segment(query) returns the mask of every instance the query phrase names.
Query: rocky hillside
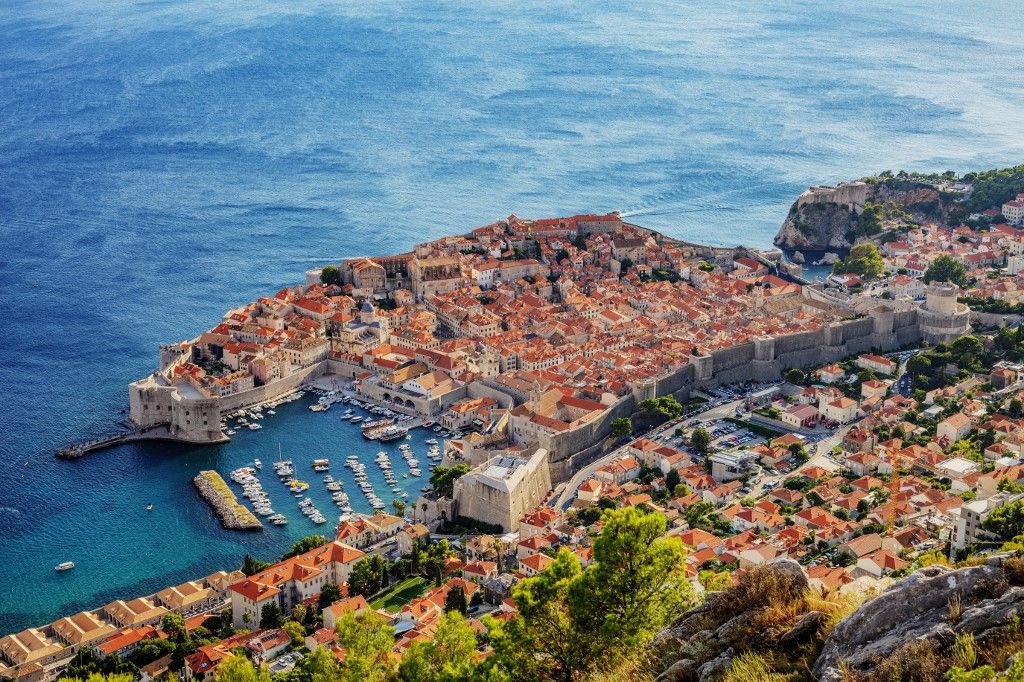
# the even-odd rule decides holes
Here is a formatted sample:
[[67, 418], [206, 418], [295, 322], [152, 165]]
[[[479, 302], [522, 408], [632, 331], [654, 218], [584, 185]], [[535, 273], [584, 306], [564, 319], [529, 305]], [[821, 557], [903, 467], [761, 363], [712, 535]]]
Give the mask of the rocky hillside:
[[808, 188], [793, 204], [774, 242], [779, 247], [788, 250], [815, 251], [832, 251], [850, 247], [854, 236], [861, 224], [861, 216], [866, 206], [891, 202], [905, 211], [915, 222], [932, 221], [944, 224], [951, 208], [938, 191], [928, 183], [910, 179], [894, 178], [872, 178], [848, 183], [841, 183], [835, 187], [823, 186]]
[[1024, 657], [1016, 656], [1024, 647], [1024, 559], [1005, 553], [956, 569], [933, 564], [895, 582], [877, 594], [822, 595], [811, 588], [801, 567], [789, 559], [746, 572], [734, 587], [710, 594], [704, 603], [682, 616], [659, 634], [649, 649], [650, 665], [659, 682], [739, 682], [743, 680], [850, 682], [926, 681], [935, 680], [991, 680], [1012, 666], [1012, 673], [999, 679], [1024, 680]]

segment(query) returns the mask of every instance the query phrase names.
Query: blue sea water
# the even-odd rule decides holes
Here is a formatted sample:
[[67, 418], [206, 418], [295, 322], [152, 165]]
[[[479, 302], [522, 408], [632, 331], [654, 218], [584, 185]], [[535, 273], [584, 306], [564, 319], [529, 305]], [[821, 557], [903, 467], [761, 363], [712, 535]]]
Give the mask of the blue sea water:
[[[329, 455], [337, 473], [349, 451], [371, 458], [375, 450], [333, 412], [317, 416], [293, 402], [256, 433], [243, 431], [228, 445], [205, 449], [156, 444], [124, 446], [74, 462], [56, 461], [52, 451], [69, 440], [108, 430], [126, 404], [125, 384], [154, 368], [158, 343], [191, 337], [215, 323], [225, 309], [299, 280], [306, 268], [341, 257], [402, 251], [420, 240], [473, 227], [514, 212], [528, 217], [620, 209], [634, 220], [676, 236], [716, 243], [767, 246], [793, 198], [808, 184], [845, 179], [888, 168], [930, 170], [990, 168], [1024, 161], [1024, 56], [1019, 43], [1019, 3], [884, 3], [796, 1], [781, 3], [609, 0], [605, 2], [243, 2], [0, 0], [0, 633], [237, 565], [245, 551], [269, 559], [312, 530], [269, 472], [263, 476], [277, 506], [293, 518], [289, 526], [246, 535], [223, 532], [188, 483], [195, 471], [213, 466], [224, 473], [254, 457], [274, 460], [278, 444], [299, 463]], [[310, 476], [321, 511], [333, 511], [318, 478]], [[59, 576], [52, 566], [69, 558], [79, 567]]]

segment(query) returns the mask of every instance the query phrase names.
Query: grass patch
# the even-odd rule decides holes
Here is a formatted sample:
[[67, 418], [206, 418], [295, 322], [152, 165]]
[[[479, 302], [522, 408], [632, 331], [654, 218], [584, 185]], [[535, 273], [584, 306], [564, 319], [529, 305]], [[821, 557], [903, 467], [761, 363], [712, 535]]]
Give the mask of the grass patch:
[[375, 609], [383, 608], [392, 613], [397, 612], [403, 606], [424, 593], [431, 585], [431, 581], [421, 576], [415, 576], [393, 586], [369, 602], [370, 606]]

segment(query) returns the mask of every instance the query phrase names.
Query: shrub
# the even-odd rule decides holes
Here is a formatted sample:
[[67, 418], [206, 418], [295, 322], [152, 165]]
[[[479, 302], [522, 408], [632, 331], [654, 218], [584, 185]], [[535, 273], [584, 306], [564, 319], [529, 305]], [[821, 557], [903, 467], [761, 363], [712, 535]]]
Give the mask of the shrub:
[[905, 645], [888, 656], [877, 660], [875, 670], [870, 679], [874, 682], [934, 682], [943, 678], [947, 669], [945, 663], [930, 643], [923, 641], [915, 641]]

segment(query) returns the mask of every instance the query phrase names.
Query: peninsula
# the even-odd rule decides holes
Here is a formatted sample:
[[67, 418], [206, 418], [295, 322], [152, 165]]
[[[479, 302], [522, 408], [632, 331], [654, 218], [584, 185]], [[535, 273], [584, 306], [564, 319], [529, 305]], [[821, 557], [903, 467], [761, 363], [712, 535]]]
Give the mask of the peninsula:
[[409, 253], [351, 259], [308, 272], [304, 285], [286, 288], [227, 313], [218, 325], [195, 339], [161, 347], [159, 371], [129, 386], [131, 420], [141, 428], [166, 428], [166, 436], [192, 443], [222, 442], [222, 416], [231, 411], [272, 400], [326, 374], [341, 378], [363, 399], [430, 420], [441, 419], [455, 431], [476, 424], [476, 433], [454, 445], [471, 465], [539, 446], [553, 482], [566, 480], [609, 434], [616, 419], [630, 416], [642, 401], [670, 394], [685, 402], [696, 390], [741, 381], [773, 381], [790, 368], [809, 368], [870, 349], [891, 350], [923, 339], [935, 343], [954, 338], [968, 330], [968, 314], [952, 286], [931, 286], [926, 300], [852, 297], [820, 286], [805, 286], [786, 274], [778, 253], [762, 253], [746, 248], [714, 248], [681, 242], [625, 221], [613, 214], [530, 220], [513, 215], [465, 234], [422, 243]]

